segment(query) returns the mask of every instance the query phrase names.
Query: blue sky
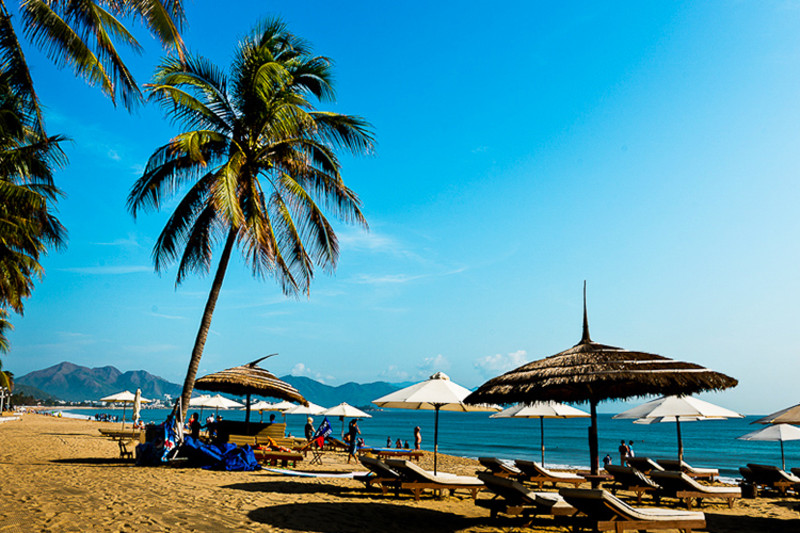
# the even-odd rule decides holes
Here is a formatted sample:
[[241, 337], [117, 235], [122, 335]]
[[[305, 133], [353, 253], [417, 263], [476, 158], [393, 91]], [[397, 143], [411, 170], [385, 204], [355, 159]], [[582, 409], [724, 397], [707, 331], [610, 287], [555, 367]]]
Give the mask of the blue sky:
[[[200, 369], [200, 375], [278, 352], [267, 366], [277, 374], [303, 374], [329, 383], [417, 380], [441, 369], [469, 388], [513, 367], [567, 349], [580, 339], [582, 281], [587, 279], [592, 337], [597, 341], [702, 364], [740, 379], [738, 388], [704, 398], [747, 413], [765, 413], [796, 403], [797, 347], [790, 342], [799, 319], [797, 178], [800, 165], [800, 2], [503, 2], [491, 6], [455, 3], [230, 2], [223, 11], [217, 3], [201, 0], [188, 4], [189, 27], [184, 36], [192, 50], [228, 66], [236, 42], [258, 19], [275, 14], [335, 62], [338, 102], [324, 108], [363, 116], [373, 124], [379, 144], [374, 157], [343, 158], [345, 182], [360, 195], [371, 228], [369, 233], [341, 225], [342, 256], [335, 275], [317, 274], [310, 298], [286, 299], [272, 280], [258, 281], [237, 261], [230, 266]], [[146, 214], [134, 221], [125, 210], [125, 196], [153, 150], [176, 132], [152, 105], [130, 115], [26, 47], [51, 131], [71, 136], [70, 165], [56, 177], [67, 196], [59, 205], [60, 216], [70, 233], [68, 249], [45, 258], [46, 275], [16, 323], [4, 367], [20, 375], [66, 360], [88, 366], [114, 365], [123, 370], [143, 369], [181, 383], [211, 279], [194, 277], [176, 289], [173, 268], [160, 277], [153, 272], [150, 252], [167, 214]], [[160, 49], [139, 32], [147, 53], [131, 62], [140, 82], [146, 82], [160, 56]]]

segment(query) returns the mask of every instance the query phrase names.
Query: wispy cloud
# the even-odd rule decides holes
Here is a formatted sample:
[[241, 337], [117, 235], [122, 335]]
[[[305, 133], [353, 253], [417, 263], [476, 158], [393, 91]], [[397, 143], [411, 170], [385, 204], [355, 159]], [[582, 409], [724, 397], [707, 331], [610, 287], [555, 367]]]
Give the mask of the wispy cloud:
[[523, 365], [527, 362], [527, 352], [524, 350], [519, 350], [505, 355], [501, 354], [488, 355], [480, 358], [475, 361], [474, 366], [480, 373], [486, 377], [492, 377]]
[[408, 372], [401, 369], [395, 365], [390, 365], [388, 368], [382, 371], [378, 374], [380, 378], [388, 381], [401, 380], [407, 380], [411, 377]]
[[449, 369], [450, 365], [449, 361], [441, 354], [437, 354], [437, 355], [423, 359], [421, 363], [417, 365], [419, 371], [427, 377], [432, 373]]
[[303, 363], [298, 363], [293, 366], [290, 372], [291, 375], [298, 376], [303, 376], [310, 377], [322, 383], [333, 380], [335, 378], [330, 375], [324, 375], [319, 372], [313, 371]]
[[108, 242], [96, 242], [91, 244], [99, 246], [113, 246], [134, 247], [138, 248], [142, 246], [139, 242], [135, 234], [128, 234], [127, 238], [116, 239], [112, 241]]
[[170, 344], [147, 344], [145, 345], [126, 345], [122, 346], [122, 349], [128, 352], [139, 354], [149, 354], [166, 352], [178, 349], [178, 346]]
[[153, 267], [151, 266], [127, 265], [112, 265], [108, 266], [78, 267], [57, 269], [61, 271], [80, 274], [103, 275], [121, 275], [145, 272], [152, 272]]
[[385, 284], [402, 284], [426, 278], [436, 278], [459, 274], [467, 270], [466, 266], [447, 271], [435, 273], [415, 274], [417, 275], [406, 274], [388, 274], [380, 275], [362, 274], [354, 278], [352, 281], [359, 284], [370, 284], [374, 285]]
[[166, 319], [171, 320], [181, 320], [185, 319], [185, 317], [176, 315], [171, 315], [163, 314], [155, 312], [150, 312], [149, 315], [154, 317]]

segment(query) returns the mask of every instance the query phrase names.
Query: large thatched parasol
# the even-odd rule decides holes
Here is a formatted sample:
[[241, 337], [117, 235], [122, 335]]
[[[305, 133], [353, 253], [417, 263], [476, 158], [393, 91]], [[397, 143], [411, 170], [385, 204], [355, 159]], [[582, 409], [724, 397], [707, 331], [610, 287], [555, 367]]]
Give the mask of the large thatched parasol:
[[532, 403], [538, 401], [589, 402], [591, 418], [589, 430], [590, 463], [592, 474], [597, 474], [599, 469], [597, 433], [597, 404], [605, 400], [652, 395], [676, 395], [723, 389], [735, 386], [739, 381], [728, 376], [705, 368], [697, 364], [673, 360], [659, 355], [624, 350], [617, 347], [599, 344], [591, 340], [589, 333], [584, 285], [583, 333], [580, 342], [571, 348], [552, 356], [529, 363], [486, 382], [465, 399], [465, 403]]
[[238, 395], [246, 395], [246, 423], [249, 424], [250, 415], [251, 395], [257, 395], [277, 398], [306, 404], [308, 403], [298, 390], [289, 384], [279, 379], [270, 372], [256, 365], [261, 361], [276, 354], [271, 354], [244, 365], [235, 367], [201, 377], [195, 381], [195, 388], [201, 390], [221, 392]]

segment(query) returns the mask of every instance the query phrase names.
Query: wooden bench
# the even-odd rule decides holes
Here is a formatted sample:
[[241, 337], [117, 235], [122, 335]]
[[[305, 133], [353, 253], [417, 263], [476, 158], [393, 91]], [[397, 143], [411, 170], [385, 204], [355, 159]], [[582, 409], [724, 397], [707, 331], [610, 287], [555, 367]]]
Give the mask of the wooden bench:
[[260, 463], [272, 466], [278, 466], [278, 464], [285, 467], [291, 463], [292, 466], [296, 466], [297, 461], [302, 461], [304, 457], [300, 452], [287, 452], [257, 449], [252, 450], [256, 458]]

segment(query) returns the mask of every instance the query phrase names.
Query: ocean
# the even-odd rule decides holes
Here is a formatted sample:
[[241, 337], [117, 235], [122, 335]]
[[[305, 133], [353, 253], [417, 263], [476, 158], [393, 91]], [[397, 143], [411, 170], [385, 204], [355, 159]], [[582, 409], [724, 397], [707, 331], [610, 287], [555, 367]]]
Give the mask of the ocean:
[[[488, 413], [463, 413], [442, 411], [439, 420], [439, 452], [466, 457], [493, 456], [503, 459], [518, 459], [540, 460], [540, 419], [490, 419]], [[748, 463], [780, 465], [780, 442], [737, 441], [737, 437], [762, 427], [750, 424], [759, 416], [748, 416], [743, 419], [713, 420], [681, 423], [685, 460], [694, 466], [719, 468], [721, 476], [729, 481], [739, 477], [738, 468]], [[610, 414], [598, 414], [598, 431], [600, 457], [610, 454], [615, 465], [619, 463], [618, 447], [621, 439], [633, 440], [635, 455], [655, 458], [677, 458], [677, 431], [674, 423], [640, 425], [628, 420], [613, 420]], [[372, 418], [360, 420], [359, 427], [367, 446], [385, 447], [387, 438], [407, 440], [413, 447], [413, 427], [420, 425], [423, 438], [422, 449], [433, 450], [434, 411], [387, 410], [370, 412]], [[588, 418], [571, 419], [548, 419], [544, 420], [545, 440], [545, 465], [555, 468], [588, 468]], [[784, 442], [787, 469], [794, 466], [800, 467], [800, 441]], [[290, 415], [286, 417], [287, 432], [302, 437], [306, 416]], [[169, 411], [165, 409], [143, 409], [142, 414], [144, 422], [163, 422]], [[63, 412], [84, 415], [99, 413], [121, 416], [121, 409], [81, 409]], [[219, 410], [223, 419], [244, 420], [245, 412], [236, 410]], [[341, 432], [341, 421], [333, 417], [329, 420], [336, 436]], [[258, 421], [261, 416], [255, 411], [250, 419]], [[316, 426], [322, 421], [323, 416], [314, 416]], [[131, 418], [129, 408], [125, 418]], [[203, 418], [210, 413], [206, 408]]]

